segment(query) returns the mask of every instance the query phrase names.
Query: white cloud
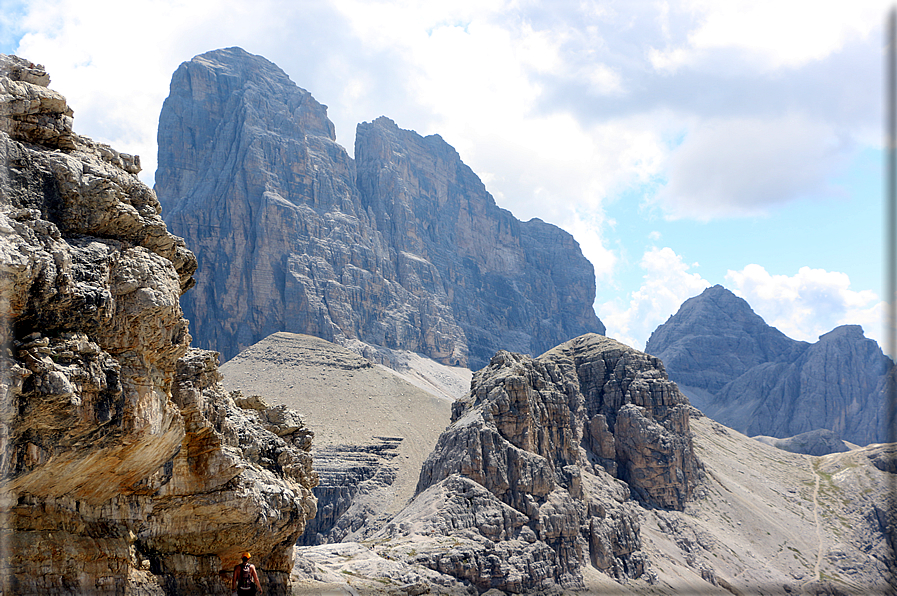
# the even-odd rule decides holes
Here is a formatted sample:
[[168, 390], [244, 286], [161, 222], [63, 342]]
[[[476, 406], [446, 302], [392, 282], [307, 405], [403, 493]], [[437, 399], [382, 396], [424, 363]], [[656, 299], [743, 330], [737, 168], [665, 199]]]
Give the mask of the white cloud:
[[643, 350], [650, 334], [676, 312], [684, 301], [709, 287], [710, 283], [697, 273], [689, 273], [690, 266], [684, 263], [681, 256], [668, 247], [659, 249], [655, 247], [644, 252], [640, 265], [646, 272], [643, 277], [644, 283], [640, 288], [630, 294], [629, 305], [623, 306], [619, 300], [607, 302], [599, 306], [598, 311], [599, 317], [607, 328], [607, 335], [638, 349]]
[[803, 267], [793, 276], [771, 275], [760, 265], [752, 264], [739, 271], [728, 270], [726, 278], [733, 292], [745, 299], [758, 314], [769, 324], [777, 328], [791, 338], [812, 342], [816, 342], [819, 336], [842, 324], [861, 324], [866, 336], [874, 339], [883, 346], [883, 322], [886, 305], [875, 292], [868, 290], [857, 291], [850, 288], [850, 281], [847, 274]]
[[671, 153], [666, 170], [668, 183], [656, 197], [671, 216], [707, 220], [723, 216], [761, 214], [771, 207], [813, 193], [826, 195], [833, 192], [825, 186], [827, 178], [837, 172], [852, 144], [844, 134], [840, 134], [829, 124], [813, 120], [796, 113], [777, 118], [745, 118], [717, 119], [695, 122], [681, 145]]
[[572, 214], [572, 219], [564, 222], [563, 228], [574, 236], [578, 242], [584, 255], [594, 266], [597, 284], [608, 283], [612, 278], [620, 261], [617, 255], [613, 250], [606, 247], [604, 239], [600, 232], [607, 225], [603, 220], [603, 212], [595, 211], [590, 216], [578, 213]]
[[889, 4], [886, 0], [859, 0], [851, 2], [849, 6], [841, 2], [821, 3], [817, 0], [729, 0], [722, 2], [715, 0], [693, 0], [681, 4], [681, 9], [691, 13], [699, 25], [689, 32], [685, 43], [669, 47], [663, 51], [652, 48], [650, 59], [653, 65], [660, 70], [673, 71], [682, 66], [707, 60], [712, 53], [722, 50], [735, 50], [743, 53], [743, 64], [751, 63], [759, 70], [769, 70], [800, 67], [810, 62], [821, 60], [842, 49], [848, 41], [867, 38], [882, 22]]

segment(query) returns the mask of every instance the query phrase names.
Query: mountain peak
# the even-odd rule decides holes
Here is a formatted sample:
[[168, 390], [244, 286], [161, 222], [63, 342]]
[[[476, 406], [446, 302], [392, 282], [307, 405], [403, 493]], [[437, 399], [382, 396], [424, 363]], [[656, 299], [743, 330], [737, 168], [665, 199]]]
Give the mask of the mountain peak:
[[841, 325], [826, 333], [819, 336], [819, 340], [841, 338], [863, 339], [867, 339], [864, 334], [864, 331], [861, 325]]
[[595, 272], [570, 234], [553, 225], [524, 223], [497, 206], [483, 184], [455, 150], [436, 134], [424, 137], [384, 116], [358, 126], [354, 161], [337, 143], [325, 108], [269, 61], [234, 47], [203, 54], [178, 67], [160, 117], [157, 192], [169, 225], [193, 247], [200, 262], [197, 287], [181, 300], [198, 344], [220, 351], [226, 359], [275, 331], [303, 333], [345, 345], [365, 344], [420, 353], [445, 364], [480, 367], [501, 347], [535, 355], [574, 336], [605, 329], [594, 313]]
[[822, 428], [830, 429], [846, 440], [861, 444], [884, 440], [883, 385], [889, 362], [875, 342], [865, 337], [861, 325], [844, 325], [820, 336], [815, 344], [793, 340], [769, 325], [751, 309], [748, 303], [721, 286], [715, 286], [683, 303], [678, 312], [651, 334], [646, 351], [663, 359], [671, 379], [681, 386], [693, 404], [715, 419], [742, 432], [783, 438]]

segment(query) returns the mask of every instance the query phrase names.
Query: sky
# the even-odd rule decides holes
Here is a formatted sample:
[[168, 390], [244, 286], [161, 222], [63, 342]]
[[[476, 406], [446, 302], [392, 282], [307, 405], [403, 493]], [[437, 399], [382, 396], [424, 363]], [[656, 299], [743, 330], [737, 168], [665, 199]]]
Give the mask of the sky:
[[523, 220], [537, 217], [571, 232], [596, 270], [596, 311], [611, 336], [637, 348], [690, 297], [717, 283], [746, 299], [757, 314], [792, 338], [811, 341], [840, 324], [857, 324], [881, 344], [884, 337], [883, 252], [883, 26], [890, 3], [880, 0], [825, 1], [777, 0], [588, 1], [456, 0], [450, 3], [353, 0], [130, 0], [126, 3], [95, 0], [0, 0], [0, 51], [43, 64], [75, 113], [75, 131], [142, 158], [144, 182], [153, 185], [158, 117], [177, 65], [207, 51], [233, 45], [268, 58], [328, 108], [340, 144], [353, 154], [355, 125], [384, 115], [422, 135], [439, 134], [459, 152], [501, 206]]

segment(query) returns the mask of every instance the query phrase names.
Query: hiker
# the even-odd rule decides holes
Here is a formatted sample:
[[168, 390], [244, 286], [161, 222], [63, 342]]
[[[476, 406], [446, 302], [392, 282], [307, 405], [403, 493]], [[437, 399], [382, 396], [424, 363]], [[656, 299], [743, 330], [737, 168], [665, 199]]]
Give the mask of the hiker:
[[248, 551], [242, 554], [242, 563], [235, 565], [232, 583], [232, 590], [239, 596], [253, 596], [261, 592], [261, 587], [255, 566], [249, 563], [251, 555]]

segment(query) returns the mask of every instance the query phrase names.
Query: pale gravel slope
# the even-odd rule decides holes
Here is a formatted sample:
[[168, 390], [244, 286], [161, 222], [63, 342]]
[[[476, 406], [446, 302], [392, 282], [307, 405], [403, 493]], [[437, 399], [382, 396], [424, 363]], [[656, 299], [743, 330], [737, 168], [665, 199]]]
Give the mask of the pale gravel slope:
[[[279, 332], [252, 346], [220, 367], [224, 388], [229, 391], [240, 390], [246, 395], [262, 394], [272, 404], [282, 404], [301, 413], [310, 429], [314, 431], [313, 452], [329, 446], [375, 444], [377, 437], [402, 437], [395, 460], [397, 476], [392, 484], [369, 498], [379, 501], [371, 506], [384, 515], [398, 511], [413, 494], [421, 465], [450, 419], [451, 399], [442, 391], [427, 392], [398, 373], [380, 365], [375, 365], [347, 349], [321, 339], [304, 335]], [[445, 366], [426, 360], [426, 370], [440, 374], [436, 382], [442, 387], [460, 383], [469, 371]], [[418, 360], [408, 357], [410, 367]]]

